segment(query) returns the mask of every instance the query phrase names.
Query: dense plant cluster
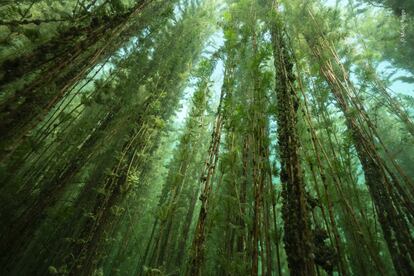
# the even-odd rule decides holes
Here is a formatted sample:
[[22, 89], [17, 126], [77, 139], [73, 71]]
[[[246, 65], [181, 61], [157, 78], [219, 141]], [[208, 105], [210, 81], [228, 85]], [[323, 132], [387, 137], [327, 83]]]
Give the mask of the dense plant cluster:
[[346, 275], [414, 275], [414, 125], [413, 121], [414, 39], [414, 7], [411, 1], [337, 1], [335, 6], [330, 1], [216, 0], [69, 0], [65, 1], [21, 0], [0, 3], [0, 262], [0, 275]]

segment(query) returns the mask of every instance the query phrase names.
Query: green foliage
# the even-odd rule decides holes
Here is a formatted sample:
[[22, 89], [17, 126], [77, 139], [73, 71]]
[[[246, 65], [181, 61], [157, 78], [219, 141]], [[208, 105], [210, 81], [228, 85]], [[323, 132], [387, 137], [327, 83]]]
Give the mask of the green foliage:
[[[0, 212], [0, 275], [187, 275], [195, 253], [195, 242], [201, 233], [205, 238], [199, 245], [204, 257], [198, 265], [202, 275], [283, 275], [297, 271], [291, 265], [290, 248], [310, 248], [309, 258], [320, 275], [398, 275], [395, 257], [408, 258], [407, 271], [414, 266], [409, 250], [405, 254], [393, 249], [388, 238], [400, 249], [412, 244], [412, 223], [414, 164], [413, 116], [414, 98], [409, 94], [391, 93], [397, 82], [412, 88], [414, 68], [414, 41], [413, 6], [410, 1], [387, 0], [338, 2], [335, 7], [328, 7], [324, 1], [227, 0], [143, 1], [121, 0], [98, 1], [92, 0], [20, 0], [0, 3], [0, 200], [2, 204]], [[288, 228], [301, 220], [294, 217], [300, 202], [310, 235], [306, 241], [296, 245], [285, 238], [292, 233], [304, 233], [304, 227]], [[366, 162], [373, 156], [388, 185], [368, 186]], [[286, 153], [297, 162], [290, 169], [297, 172], [292, 187], [286, 187]], [[392, 202], [383, 220], [379, 202]], [[401, 227], [387, 228], [393, 216], [401, 219]], [[206, 214], [202, 231], [198, 227], [199, 214]], [[299, 182], [303, 197], [290, 191]], [[410, 237], [401, 247], [399, 239], [403, 235]], [[287, 137], [296, 143], [281, 143], [282, 137]], [[363, 139], [357, 141], [355, 133], [363, 133]], [[208, 179], [208, 192], [203, 191]]]

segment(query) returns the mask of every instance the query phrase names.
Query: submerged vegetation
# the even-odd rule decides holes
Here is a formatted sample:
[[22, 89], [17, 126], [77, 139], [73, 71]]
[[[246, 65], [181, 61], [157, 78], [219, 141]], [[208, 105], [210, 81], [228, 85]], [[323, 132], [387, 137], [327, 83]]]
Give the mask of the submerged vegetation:
[[407, 0], [278, 1], [274, 0], [54, 0], [3, 0], [0, 5], [0, 275], [406, 275], [414, 274], [414, 2]]

